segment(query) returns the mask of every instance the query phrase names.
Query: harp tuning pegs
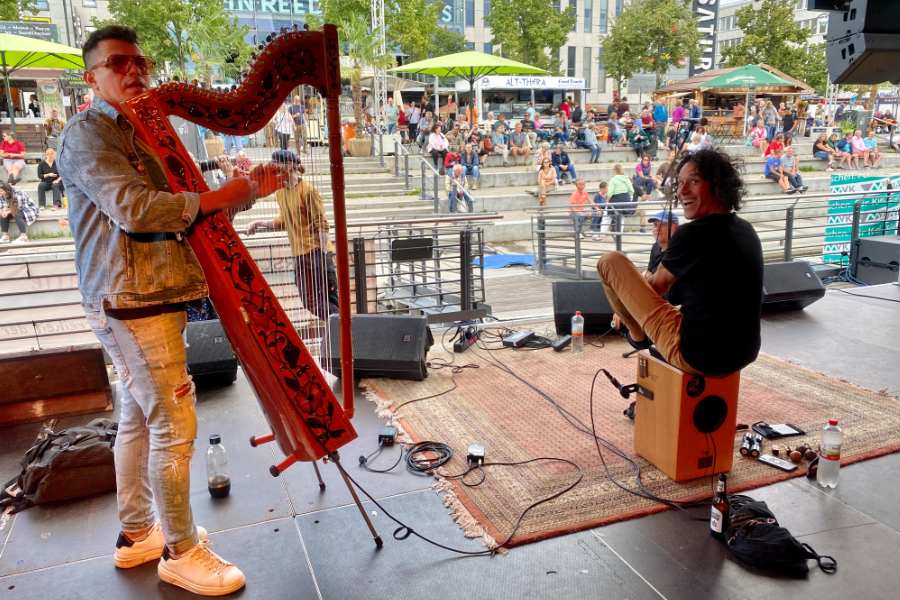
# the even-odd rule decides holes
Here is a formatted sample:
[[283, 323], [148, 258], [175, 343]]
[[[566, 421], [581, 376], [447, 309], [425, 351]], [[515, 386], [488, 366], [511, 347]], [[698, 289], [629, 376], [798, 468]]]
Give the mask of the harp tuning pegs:
[[249, 75], [248, 71], [243, 71], [241, 74], [242, 79], [247, 79], [248, 75]]
[[273, 36], [270, 34], [265, 37], [267, 43], [271, 43]]
[[238, 85], [237, 84], [233, 84], [231, 87], [231, 91], [236, 91], [238, 89]]
[[298, 26], [295, 22], [292, 26], [292, 30], [296, 32], [297, 30], [298, 32]]
[[265, 47], [265, 45], [263, 44], [259, 44], [257, 48], [258, 50], [262, 51]]
[[179, 76], [175, 75], [172, 77], [172, 81], [175, 82], [180, 82], [180, 80]]
[[250, 54], [251, 61], [252, 59], [254, 62], [257, 58], [257, 54], [254, 52]]
[[310, 29], [308, 23], [304, 23], [303, 28], [304, 30], [308, 32]]
[[195, 86], [198, 85], [198, 80], [196, 79], [192, 79], [190, 83]]

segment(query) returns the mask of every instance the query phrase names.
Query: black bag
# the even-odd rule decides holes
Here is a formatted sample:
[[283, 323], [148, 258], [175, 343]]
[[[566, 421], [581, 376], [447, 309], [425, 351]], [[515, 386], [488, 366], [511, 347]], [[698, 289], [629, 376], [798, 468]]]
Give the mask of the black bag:
[[802, 575], [810, 572], [806, 560], [815, 558], [821, 570], [827, 573], [834, 573], [837, 568], [836, 560], [829, 556], [819, 555], [807, 544], [802, 543], [792, 536], [787, 529], [780, 527], [774, 515], [763, 501], [756, 501], [745, 495], [729, 495], [730, 506], [730, 524], [725, 536], [726, 542], [735, 557], [740, 561], [759, 568], [775, 570], [788, 575]]
[[0, 510], [13, 505], [13, 514], [35, 505], [81, 497], [116, 489], [114, 457], [113, 448], [117, 433], [118, 424], [108, 419], [96, 419], [84, 426], [69, 428], [58, 433], [48, 432], [46, 439], [39, 440], [26, 453], [20, 464], [22, 468], [21, 473], [7, 482], [0, 491]]

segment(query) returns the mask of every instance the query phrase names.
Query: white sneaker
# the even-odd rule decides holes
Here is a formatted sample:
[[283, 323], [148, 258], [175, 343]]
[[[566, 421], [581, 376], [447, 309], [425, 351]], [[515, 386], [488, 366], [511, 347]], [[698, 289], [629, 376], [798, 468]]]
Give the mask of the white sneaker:
[[204, 541], [186, 552], [177, 560], [169, 557], [168, 547], [164, 548], [158, 567], [158, 575], [162, 580], [200, 595], [213, 596], [223, 595], [236, 591], [245, 585], [245, 575], [234, 565], [224, 560], [209, 549], [210, 542]]
[[[162, 554], [165, 544], [165, 540], [160, 521], [156, 521], [147, 538], [139, 542], [132, 542], [121, 531], [117, 540], [114, 558], [115, 565], [120, 568], [131, 568], [159, 558]], [[201, 542], [206, 540], [208, 536], [207, 531], [202, 527], [196, 526], [197, 532]]]
[[15, 240], [10, 243], [14, 245], [19, 244], [28, 243], [29, 241], [28, 237], [26, 236], [21, 236]]
[[0, 236], [0, 244], [5, 244], [10, 243], [10, 239], [9, 236], [4, 234], [1, 238]]
[[830, 167], [829, 166], [826, 170], [826, 172], [830, 172], [834, 171], [834, 168]]

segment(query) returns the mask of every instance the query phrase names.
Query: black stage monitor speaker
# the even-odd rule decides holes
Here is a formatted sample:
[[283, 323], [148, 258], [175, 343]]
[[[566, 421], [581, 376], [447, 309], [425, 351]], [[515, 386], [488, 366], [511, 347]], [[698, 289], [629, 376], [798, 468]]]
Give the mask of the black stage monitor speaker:
[[576, 311], [580, 311], [585, 321], [584, 334], [601, 335], [610, 331], [614, 312], [607, 300], [603, 286], [599, 281], [555, 281], [552, 285], [554, 316], [557, 335], [571, 334], [571, 320]]
[[[424, 380], [427, 376], [427, 354], [434, 341], [426, 316], [366, 315], [352, 315], [352, 326], [354, 377], [381, 376], [398, 379]], [[341, 378], [339, 320], [337, 314], [329, 317], [329, 329], [333, 375]]]
[[220, 321], [216, 320], [189, 322], [186, 328], [187, 345], [186, 350], [188, 370], [197, 386], [202, 387], [206, 385], [225, 385], [233, 383], [236, 379], [238, 362], [224, 331]]
[[875, 237], [860, 238], [856, 265], [855, 278], [869, 285], [874, 285], [897, 282], [900, 278], [900, 236], [879, 236]]
[[765, 265], [763, 282], [764, 296], [763, 313], [793, 310], [800, 310], [825, 296], [825, 289], [820, 279], [808, 263], [801, 261], [794, 262], [770, 263]]
[[826, 54], [830, 79], [837, 84], [878, 84], [887, 81], [897, 83], [900, 78], [900, 14], [897, 0], [850, 0], [845, 10], [830, 13], [828, 26]]

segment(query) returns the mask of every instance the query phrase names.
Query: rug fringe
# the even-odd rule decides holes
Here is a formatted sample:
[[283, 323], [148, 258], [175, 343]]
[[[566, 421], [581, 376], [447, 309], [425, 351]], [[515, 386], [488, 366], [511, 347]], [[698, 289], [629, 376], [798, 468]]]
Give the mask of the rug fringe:
[[[361, 380], [359, 384], [363, 397], [376, 405], [376, 415], [381, 419], [391, 420], [392, 414], [391, 408], [392, 404], [389, 400], [382, 398], [374, 388], [364, 380]], [[413, 440], [407, 433], [398, 419], [394, 419], [393, 424], [398, 430], [397, 441], [402, 444], [415, 444]]]
[[474, 539], [480, 537], [484, 546], [501, 554], [507, 554], [507, 548], [499, 548], [499, 544], [478, 522], [465, 507], [454, 491], [453, 484], [447, 479], [436, 475], [438, 481], [430, 487], [438, 493], [445, 492], [441, 502], [450, 510], [451, 516], [463, 532], [465, 537]]

